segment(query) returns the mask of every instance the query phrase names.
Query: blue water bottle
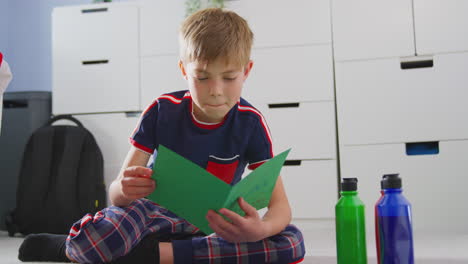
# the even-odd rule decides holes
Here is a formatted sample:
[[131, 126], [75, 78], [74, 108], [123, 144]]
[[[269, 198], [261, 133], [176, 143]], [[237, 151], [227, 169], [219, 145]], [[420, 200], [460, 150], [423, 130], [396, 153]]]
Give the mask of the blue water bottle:
[[377, 226], [376, 230], [378, 259], [378, 264], [414, 264], [413, 234], [412, 229], [411, 206], [408, 200], [402, 195], [402, 181], [398, 174], [387, 174], [383, 177], [381, 185], [383, 189], [383, 195], [376, 205], [376, 214]]

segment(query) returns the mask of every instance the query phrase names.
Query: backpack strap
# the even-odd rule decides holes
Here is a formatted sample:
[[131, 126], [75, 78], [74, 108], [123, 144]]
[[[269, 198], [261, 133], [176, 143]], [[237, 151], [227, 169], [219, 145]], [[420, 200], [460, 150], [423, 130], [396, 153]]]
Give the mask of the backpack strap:
[[82, 127], [84, 127], [80, 121], [72, 116], [73, 115], [57, 115], [48, 121], [44, 126], [49, 126], [53, 124], [55, 122], [59, 120], [68, 120], [74, 122], [77, 126]]

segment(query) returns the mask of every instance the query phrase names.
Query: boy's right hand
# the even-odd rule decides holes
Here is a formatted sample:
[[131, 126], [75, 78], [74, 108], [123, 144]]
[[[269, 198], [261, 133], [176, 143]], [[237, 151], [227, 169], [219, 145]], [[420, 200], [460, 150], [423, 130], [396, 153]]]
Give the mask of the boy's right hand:
[[122, 192], [123, 196], [127, 199], [133, 200], [143, 198], [149, 195], [154, 191], [156, 186], [155, 181], [151, 179], [152, 169], [141, 166], [133, 166], [125, 169], [121, 180]]

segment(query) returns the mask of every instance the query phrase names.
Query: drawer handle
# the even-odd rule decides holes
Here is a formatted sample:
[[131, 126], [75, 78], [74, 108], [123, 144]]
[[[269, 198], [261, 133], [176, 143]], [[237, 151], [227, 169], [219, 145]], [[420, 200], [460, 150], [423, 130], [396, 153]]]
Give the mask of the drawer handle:
[[109, 60], [94, 60], [90, 61], [82, 61], [82, 64], [85, 65], [101, 64], [105, 64], [109, 63]]
[[12, 108], [27, 108], [28, 106], [28, 101], [26, 100], [3, 100], [3, 108], [7, 109]]
[[437, 141], [433, 141], [431, 142], [422, 142], [410, 143], [406, 143], [406, 154], [410, 156], [413, 155], [435, 155], [439, 154], [439, 142]]
[[295, 108], [299, 107], [300, 103], [278, 103], [276, 104], [268, 104], [268, 107], [271, 108]]
[[129, 112], [125, 112], [125, 114], [127, 118], [138, 117], [140, 116], [142, 112], [140, 111], [127, 111]]
[[301, 164], [301, 160], [287, 160], [284, 162], [284, 166], [300, 166]]
[[423, 68], [429, 68], [433, 67], [433, 61], [432, 59], [430, 60], [411, 61], [403, 62], [401, 62], [401, 66], [400, 64], [402, 70], [410, 69]]
[[108, 10], [108, 8], [95, 8], [93, 9], [84, 9], [80, 11], [83, 13], [90, 13], [103, 12], [107, 12]]

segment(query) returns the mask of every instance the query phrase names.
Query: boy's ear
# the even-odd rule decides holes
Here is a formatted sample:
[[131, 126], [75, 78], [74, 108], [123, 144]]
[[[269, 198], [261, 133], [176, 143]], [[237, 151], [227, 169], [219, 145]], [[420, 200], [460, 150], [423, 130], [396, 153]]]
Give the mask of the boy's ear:
[[244, 71], [244, 81], [246, 80], [249, 75], [251, 70], [253, 66], [253, 61], [251, 60], [249, 60], [248, 64], [245, 66]]
[[184, 64], [182, 60], [179, 60], [179, 67], [183, 76], [183, 78], [187, 80], [187, 76]]

